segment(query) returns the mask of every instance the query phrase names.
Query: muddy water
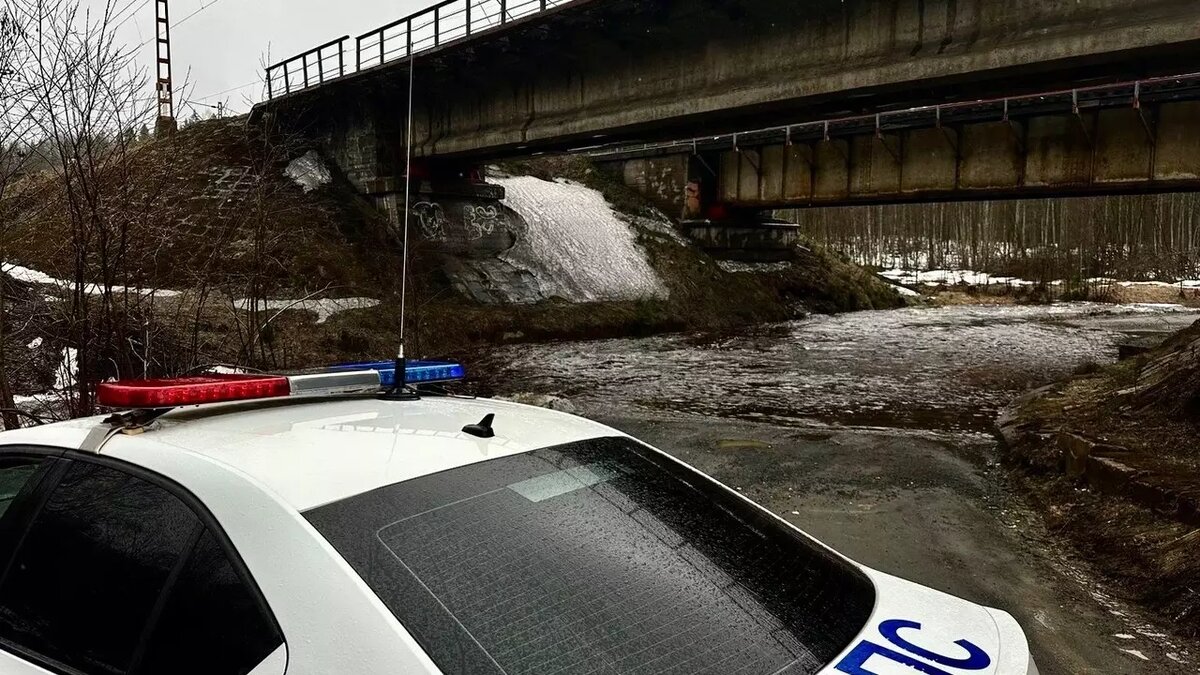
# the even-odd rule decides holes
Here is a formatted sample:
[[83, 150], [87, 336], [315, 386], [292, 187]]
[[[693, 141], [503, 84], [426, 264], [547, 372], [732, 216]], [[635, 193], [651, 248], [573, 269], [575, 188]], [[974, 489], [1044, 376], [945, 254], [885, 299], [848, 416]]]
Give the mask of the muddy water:
[[731, 335], [688, 335], [512, 347], [497, 354], [490, 378], [500, 393], [535, 394], [543, 400], [562, 399], [575, 410], [637, 436], [689, 462], [863, 564], [1014, 614], [1022, 625], [1043, 674], [1196, 672], [1200, 645], [1172, 634], [1171, 620], [1148, 615], [1128, 603], [1043, 524], [1040, 512], [997, 463], [998, 448], [989, 431], [996, 411], [1018, 393], [1067, 374], [1086, 364], [1115, 361], [1117, 345], [1130, 337], [1172, 331], [1200, 319], [1200, 314], [1167, 307], [1072, 304], [1047, 307], [958, 307], [877, 312], [814, 318]]
[[615, 415], [660, 412], [807, 426], [831, 425], [977, 432], [990, 430], [998, 409], [1021, 391], [1069, 374], [1086, 364], [1111, 362], [1116, 359], [1117, 345], [1131, 336], [1177, 330], [1200, 318], [1200, 314], [1168, 306], [1120, 306], [1076, 303], [1041, 307], [1007, 306], [970, 306], [857, 313], [838, 316], [819, 316], [730, 336], [693, 335], [524, 346], [499, 353], [502, 389], [563, 396], [589, 415]]

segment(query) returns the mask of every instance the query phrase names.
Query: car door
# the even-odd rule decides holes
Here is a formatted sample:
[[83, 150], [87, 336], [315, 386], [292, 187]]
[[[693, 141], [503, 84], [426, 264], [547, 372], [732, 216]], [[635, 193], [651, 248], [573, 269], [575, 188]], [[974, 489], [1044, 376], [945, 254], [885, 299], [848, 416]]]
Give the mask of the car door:
[[0, 507], [6, 494], [13, 495], [0, 519], [0, 672], [105, 675], [282, 675], [287, 657], [281, 633], [253, 583], [213, 520], [195, 500], [169, 481], [116, 461], [75, 456], [0, 458]]
[[[44, 455], [7, 453], [0, 456], [0, 534], [0, 540], [6, 541], [11, 540], [14, 530], [27, 519], [28, 500], [53, 466], [53, 461]], [[9, 652], [0, 650], [0, 672], [15, 675], [43, 675], [51, 672]], [[0, 553], [0, 559], [7, 559]]]

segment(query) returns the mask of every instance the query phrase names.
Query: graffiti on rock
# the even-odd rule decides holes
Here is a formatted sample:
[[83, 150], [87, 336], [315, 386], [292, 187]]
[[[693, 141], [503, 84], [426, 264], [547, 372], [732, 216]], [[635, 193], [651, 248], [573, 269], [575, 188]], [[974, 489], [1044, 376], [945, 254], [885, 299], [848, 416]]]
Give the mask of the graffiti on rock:
[[413, 206], [412, 211], [418, 222], [418, 226], [423, 237], [431, 241], [444, 241], [446, 237], [447, 218], [441, 205], [434, 202], [419, 202]]
[[468, 205], [463, 207], [463, 215], [468, 239], [474, 241], [495, 233], [498, 229], [503, 230], [505, 226], [499, 207], [495, 205]]

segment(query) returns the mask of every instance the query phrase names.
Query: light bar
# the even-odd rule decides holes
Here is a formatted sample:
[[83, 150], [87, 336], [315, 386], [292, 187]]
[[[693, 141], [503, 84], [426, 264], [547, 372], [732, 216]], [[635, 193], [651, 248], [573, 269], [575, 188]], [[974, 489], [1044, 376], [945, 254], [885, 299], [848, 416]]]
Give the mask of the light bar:
[[204, 376], [117, 382], [100, 384], [97, 390], [97, 402], [102, 406], [114, 408], [137, 409], [152, 409], [289, 396], [291, 392], [290, 383], [287, 377], [277, 376], [224, 374]]
[[[465, 369], [461, 364], [453, 362], [408, 360], [406, 366], [406, 384], [425, 384], [458, 381], [465, 379]], [[330, 368], [328, 372], [335, 373], [369, 370], [378, 372], [381, 386], [386, 389], [396, 385], [395, 361], [380, 361], [340, 365]]]
[[[374, 393], [390, 389], [396, 385], [395, 361], [383, 361], [335, 366], [323, 372], [288, 376], [270, 375], [222, 374], [191, 377], [113, 382], [99, 385], [96, 396], [99, 405], [110, 408], [127, 409], [158, 409], [227, 402], [288, 397], [312, 397]], [[466, 373], [461, 365], [453, 362], [407, 361], [405, 383], [414, 385], [463, 380]]]

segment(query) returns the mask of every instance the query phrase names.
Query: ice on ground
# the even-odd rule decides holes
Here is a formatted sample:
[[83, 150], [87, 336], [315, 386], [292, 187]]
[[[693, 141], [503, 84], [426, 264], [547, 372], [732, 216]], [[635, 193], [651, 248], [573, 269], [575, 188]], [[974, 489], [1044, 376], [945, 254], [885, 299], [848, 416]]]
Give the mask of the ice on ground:
[[1140, 307], [1150, 309], [1164, 309], [1172, 311], [1177, 311], [1187, 309], [1178, 303], [1131, 303], [1136, 307]]
[[514, 247], [500, 256], [504, 261], [530, 274], [541, 295], [579, 302], [668, 297], [668, 290], [648, 261], [631, 226], [617, 215], [598, 191], [567, 181], [550, 182], [531, 177], [506, 177], [493, 180], [507, 191], [504, 203], [522, 217], [527, 226]]
[[[74, 282], [56, 278], [38, 270], [10, 263], [2, 263], [0, 267], [0, 271], [15, 280], [27, 283], [53, 286], [66, 289], [73, 288]], [[160, 289], [132, 288], [115, 284], [111, 289], [112, 293], [117, 294], [130, 293], [143, 296], [174, 297], [180, 295], [179, 291]], [[83, 290], [86, 295], [96, 296], [104, 294], [104, 287], [97, 284], [90, 283], [85, 285]], [[56, 301], [52, 296], [46, 296], [47, 301]]]
[[[346, 311], [371, 308], [379, 305], [380, 301], [376, 299], [363, 297], [351, 297], [347, 298], [316, 298], [257, 300], [257, 306], [260, 310], [273, 311], [293, 310], [310, 312], [316, 315], [318, 324], [323, 324], [335, 315]], [[238, 299], [233, 302], [234, 307], [239, 310], [248, 311], [256, 302], [250, 299]]]
[[332, 182], [332, 174], [324, 161], [316, 151], [311, 151], [289, 163], [285, 170], [285, 175], [296, 183], [307, 193]]

